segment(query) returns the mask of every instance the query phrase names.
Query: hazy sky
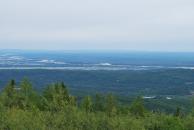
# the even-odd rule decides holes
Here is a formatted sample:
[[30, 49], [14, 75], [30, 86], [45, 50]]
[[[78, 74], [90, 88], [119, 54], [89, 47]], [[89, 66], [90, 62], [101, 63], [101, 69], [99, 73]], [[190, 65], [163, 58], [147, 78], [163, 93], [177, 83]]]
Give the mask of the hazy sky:
[[85, 49], [122, 50], [122, 49], [129, 50], [161, 51], [194, 51], [194, 0], [0, 0], [0, 49], [57, 49], [64, 50]]

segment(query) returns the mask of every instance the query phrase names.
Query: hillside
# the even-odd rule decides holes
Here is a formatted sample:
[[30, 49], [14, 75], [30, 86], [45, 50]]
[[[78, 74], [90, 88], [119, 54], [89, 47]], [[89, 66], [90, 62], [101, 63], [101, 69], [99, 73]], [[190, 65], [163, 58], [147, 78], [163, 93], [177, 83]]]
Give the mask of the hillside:
[[180, 107], [173, 106], [177, 109], [173, 113], [169, 114], [164, 113], [161, 111], [151, 111], [144, 106], [144, 101], [141, 96], [133, 100], [131, 104], [121, 104], [116, 98], [113, 94], [108, 94], [104, 95], [100, 94], [96, 94], [94, 97], [86, 96], [80, 99], [75, 96], [70, 95], [66, 85], [63, 83], [59, 83], [48, 85], [41, 93], [37, 93], [28, 79], [23, 79], [20, 84], [16, 84], [14, 80], [11, 80], [2, 90], [0, 94], [0, 129], [9, 130], [23, 130], [27, 129], [32, 130], [36, 129], [43, 130], [61, 130], [77, 130], [136, 130], [194, 130], [194, 124], [193, 126], [194, 119], [193, 112], [186, 114], [182, 111]]

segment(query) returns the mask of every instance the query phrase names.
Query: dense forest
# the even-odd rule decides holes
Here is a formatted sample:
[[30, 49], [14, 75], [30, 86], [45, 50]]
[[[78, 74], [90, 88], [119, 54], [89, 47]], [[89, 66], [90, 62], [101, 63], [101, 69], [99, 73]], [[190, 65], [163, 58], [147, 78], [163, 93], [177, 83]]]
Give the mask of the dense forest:
[[132, 95], [141, 93], [145, 95], [180, 95], [178, 96], [186, 95], [190, 95], [194, 88], [194, 70], [174, 69], [140, 70], [142, 71], [124, 70], [119, 71], [97, 70], [93, 71], [75, 70], [44, 70], [40, 69], [32, 70], [19, 70], [0, 70], [1, 79], [0, 84], [0, 88], [6, 85], [9, 79], [13, 78], [17, 81], [21, 81], [24, 76], [29, 77], [32, 82], [35, 89], [40, 90], [44, 89], [44, 87], [51, 83], [61, 81], [70, 86], [71, 92], [75, 95], [96, 93], [96, 91], [103, 93], [112, 92], [112, 93], [124, 96]]
[[132, 103], [128, 104], [121, 104], [113, 94], [97, 94], [94, 96], [86, 96], [82, 98], [75, 97], [69, 93], [68, 88], [63, 82], [53, 84], [49, 85], [41, 92], [35, 91], [30, 81], [25, 78], [18, 85], [13, 79], [1, 90], [0, 97], [0, 129], [5, 130], [64, 130], [194, 130], [194, 112], [191, 111], [190, 113], [186, 114], [182, 111], [180, 107], [173, 106], [177, 109], [172, 113], [168, 114], [160, 111], [154, 111], [145, 107], [143, 98], [139, 96], [135, 98]]
[[[156, 110], [160, 109], [160, 111], [170, 112], [171, 113], [175, 111], [177, 106], [181, 107], [182, 111], [189, 113], [192, 108], [192, 103], [191, 99], [194, 88], [194, 70], [174, 69], [167, 69], [147, 70], [135, 71], [131, 70], [121, 71], [95, 70], [96, 71], [72, 70], [46, 70], [42, 69], [28, 70], [19, 70], [0, 70], [1, 79], [0, 82], [0, 90], [2, 90], [9, 80], [13, 78], [17, 82], [15, 83], [19, 85], [24, 76], [29, 78], [31, 81], [34, 89], [39, 92], [43, 91], [47, 85], [58, 82], [63, 82], [67, 85], [71, 95], [73, 95], [80, 99], [86, 95], [91, 95], [89, 96], [95, 97], [96, 92], [106, 95], [106, 94], [111, 93], [116, 96], [120, 103], [127, 104], [131, 104], [135, 97], [140, 96], [157, 96], [153, 99], [148, 99], [144, 100], [145, 106], [149, 109]], [[166, 99], [168, 97], [172, 98], [170, 100]]]

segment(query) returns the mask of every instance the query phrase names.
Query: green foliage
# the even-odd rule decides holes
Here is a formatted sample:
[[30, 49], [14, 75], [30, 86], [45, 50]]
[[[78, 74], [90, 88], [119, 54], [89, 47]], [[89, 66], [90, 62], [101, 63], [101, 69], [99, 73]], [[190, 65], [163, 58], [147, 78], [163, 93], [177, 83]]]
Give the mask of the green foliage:
[[83, 111], [84, 109], [87, 113], [92, 111], [92, 104], [93, 106], [92, 101], [90, 96], [86, 96], [83, 100], [81, 106], [83, 109]]
[[179, 107], [178, 106], [174, 115], [177, 117], [180, 117], [181, 115], [181, 108]]
[[103, 111], [105, 109], [104, 100], [105, 100], [103, 96], [100, 94], [98, 92], [95, 96], [93, 107], [94, 111]]
[[15, 81], [13, 80], [11, 80], [8, 84], [3, 90], [1, 94], [1, 99], [4, 105], [10, 108], [18, 105], [19, 101], [18, 103], [18, 98], [19, 98], [17, 94], [17, 90], [15, 89], [17, 89], [15, 85]]
[[70, 96], [66, 86], [65, 87], [64, 83], [55, 83], [57, 84], [53, 84], [47, 87], [43, 93], [44, 102], [48, 109], [52, 111], [58, 111], [62, 110], [68, 105], [76, 105], [76, 101], [75, 97]]
[[141, 116], [141, 117], [145, 116], [145, 112], [146, 112], [143, 101], [142, 97], [137, 97], [133, 102], [130, 108], [131, 113], [135, 115], [136, 116]]
[[6, 87], [0, 92], [0, 129], [5, 130], [194, 130], [194, 117], [192, 113], [187, 115], [183, 114], [179, 107], [174, 114], [167, 114], [160, 112], [151, 112], [145, 109], [143, 98], [137, 97], [132, 104], [128, 106], [119, 104], [115, 97], [111, 94], [105, 95], [105, 96], [98, 94], [93, 98], [89, 96], [84, 97], [80, 106], [76, 105], [80, 102], [76, 97], [70, 95], [66, 86], [62, 83], [58, 83], [50, 85], [44, 90], [42, 94], [38, 94], [33, 88], [29, 80], [25, 78], [22, 81], [19, 86], [16, 85], [14, 80], [10, 81]]
[[116, 114], [117, 112], [117, 102], [115, 98], [112, 94], [108, 94], [106, 98], [105, 111], [107, 112], [108, 116], [112, 116]]

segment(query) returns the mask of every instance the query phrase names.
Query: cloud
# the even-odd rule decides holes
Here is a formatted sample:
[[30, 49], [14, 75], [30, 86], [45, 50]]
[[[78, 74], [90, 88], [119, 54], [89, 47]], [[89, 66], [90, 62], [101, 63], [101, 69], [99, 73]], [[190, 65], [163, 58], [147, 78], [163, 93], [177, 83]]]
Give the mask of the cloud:
[[[35, 0], [31, 1], [21, 0], [7, 0], [0, 2], [0, 42], [1, 48], [29, 48], [36, 49], [45, 46], [49, 49], [53, 49], [53, 44], [60, 46], [59, 48], [55, 47], [55, 49], [77, 49], [81, 48], [98, 49], [115, 49], [150, 50], [192, 51], [194, 47], [194, 1], [190, 0], [138, 0], [134, 1], [130, 0], [73, 0], [69, 1], [65, 0]], [[29, 45], [26, 43], [33, 43], [33, 45]]]

